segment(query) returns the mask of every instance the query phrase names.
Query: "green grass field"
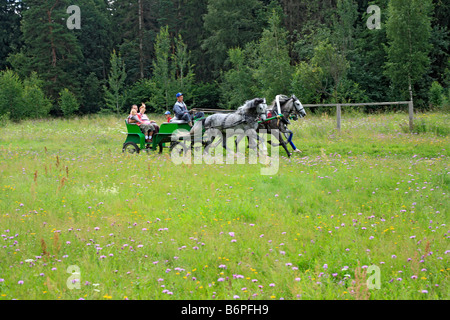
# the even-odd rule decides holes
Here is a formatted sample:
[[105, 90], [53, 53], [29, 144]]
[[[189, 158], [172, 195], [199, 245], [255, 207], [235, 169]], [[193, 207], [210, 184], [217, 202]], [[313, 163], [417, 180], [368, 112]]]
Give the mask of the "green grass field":
[[[293, 124], [294, 142], [302, 152], [288, 159], [281, 148], [279, 169], [276, 175], [261, 175], [262, 164], [173, 165], [167, 149], [162, 153], [121, 154], [125, 128], [121, 117], [98, 117], [2, 123], [0, 131], [0, 300], [62, 299], [118, 299], [187, 300], [210, 299], [263, 300], [326, 299], [449, 299], [449, 153], [450, 115], [436, 113], [416, 115], [414, 133], [409, 133], [406, 113], [383, 115], [343, 114], [341, 133], [335, 130], [335, 118], [327, 116], [309, 116]], [[379, 275], [380, 288], [367, 287], [366, 282], [375, 284]], [[371, 271], [372, 266], [378, 267], [379, 273]]]

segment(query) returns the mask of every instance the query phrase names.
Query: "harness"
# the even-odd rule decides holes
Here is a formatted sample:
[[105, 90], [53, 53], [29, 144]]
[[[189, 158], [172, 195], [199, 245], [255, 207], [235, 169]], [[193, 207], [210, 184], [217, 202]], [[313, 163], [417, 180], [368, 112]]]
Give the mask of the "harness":
[[[284, 116], [281, 111], [281, 107], [279, 99], [280, 99], [280, 95], [277, 95], [276, 98], [276, 104], [277, 109], [276, 111], [275, 108], [274, 106], [273, 110], [268, 111], [271, 112], [270, 115], [263, 123], [266, 124], [272, 120], [277, 119], [277, 127], [279, 127], [280, 121], [281, 120], [284, 124], [288, 124], [289, 123], [287, 119]], [[276, 112], [277, 110], [277, 113], [278, 112], [276, 116], [271, 116], [273, 115], [271, 114]]]
[[227, 114], [219, 126], [212, 127], [214, 126], [205, 127], [205, 129], [215, 128], [219, 128], [226, 129], [231, 128], [240, 124], [248, 122], [249, 118], [251, 118], [246, 115], [242, 115], [242, 119], [237, 121], [234, 123], [225, 127], [226, 120], [227, 120], [229, 116], [233, 114], [234, 113], [229, 113], [231, 114]]

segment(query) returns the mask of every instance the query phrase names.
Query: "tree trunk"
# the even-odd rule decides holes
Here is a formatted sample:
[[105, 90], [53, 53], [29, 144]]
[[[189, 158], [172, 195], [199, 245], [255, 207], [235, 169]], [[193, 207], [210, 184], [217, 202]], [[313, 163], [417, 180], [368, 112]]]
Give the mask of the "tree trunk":
[[144, 70], [143, 43], [143, 9], [142, 0], [139, 0], [138, 8], [139, 22], [139, 50], [140, 70], [140, 76], [142, 80], [144, 77]]
[[54, 8], [56, 7], [59, 2], [59, 0], [56, 0], [56, 1], [49, 11], [47, 11], [47, 14], [49, 26], [49, 35], [51, 47], [52, 63], [51, 62], [52, 67], [56, 67], [57, 58], [56, 55], [56, 48], [54, 43], [53, 34], [52, 20], [51, 16]]

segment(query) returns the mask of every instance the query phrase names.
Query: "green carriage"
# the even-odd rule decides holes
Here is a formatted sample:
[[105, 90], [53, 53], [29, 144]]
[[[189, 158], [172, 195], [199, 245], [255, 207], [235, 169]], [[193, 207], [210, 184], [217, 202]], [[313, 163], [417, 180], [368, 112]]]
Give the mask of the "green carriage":
[[[146, 142], [145, 137], [138, 125], [134, 124], [130, 124], [125, 120], [127, 131], [127, 136], [122, 148], [123, 152], [130, 153], [138, 153], [142, 150], [149, 151], [155, 151], [158, 149], [160, 154], [166, 146], [167, 147], [172, 148], [176, 145], [183, 139], [178, 133], [187, 132], [191, 131], [191, 126], [187, 123], [183, 121], [175, 121], [161, 124], [159, 132], [153, 135], [152, 143]], [[196, 121], [200, 121], [204, 118], [193, 120]]]

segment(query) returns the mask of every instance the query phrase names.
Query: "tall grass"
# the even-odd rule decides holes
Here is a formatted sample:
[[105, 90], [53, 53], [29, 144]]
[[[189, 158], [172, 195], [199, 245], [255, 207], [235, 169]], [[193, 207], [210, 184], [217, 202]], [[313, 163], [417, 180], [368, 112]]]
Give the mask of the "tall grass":
[[[125, 129], [122, 118], [93, 116], [84, 118], [31, 121], [8, 123], [0, 129], [0, 299], [349, 299], [448, 299], [448, 196], [450, 180], [448, 176], [448, 114], [417, 115], [426, 123], [425, 132], [411, 133], [402, 130], [405, 114], [343, 116], [341, 133], [336, 131], [334, 117], [308, 117], [292, 124], [295, 145], [303, 152], [288, 159], [280, 149], [280, 168], [275, 176], [260, 175], [261, 165], [173, 165], [166, 149], [163, 154], [126, 155], [121, 152]], [[371, 274], [365, 273], [372, 264], [381, 270], [381, 289], [370, 289], [365, 285]], [[80, 274], [67, 273], [73, 271], [74, 265]]]

